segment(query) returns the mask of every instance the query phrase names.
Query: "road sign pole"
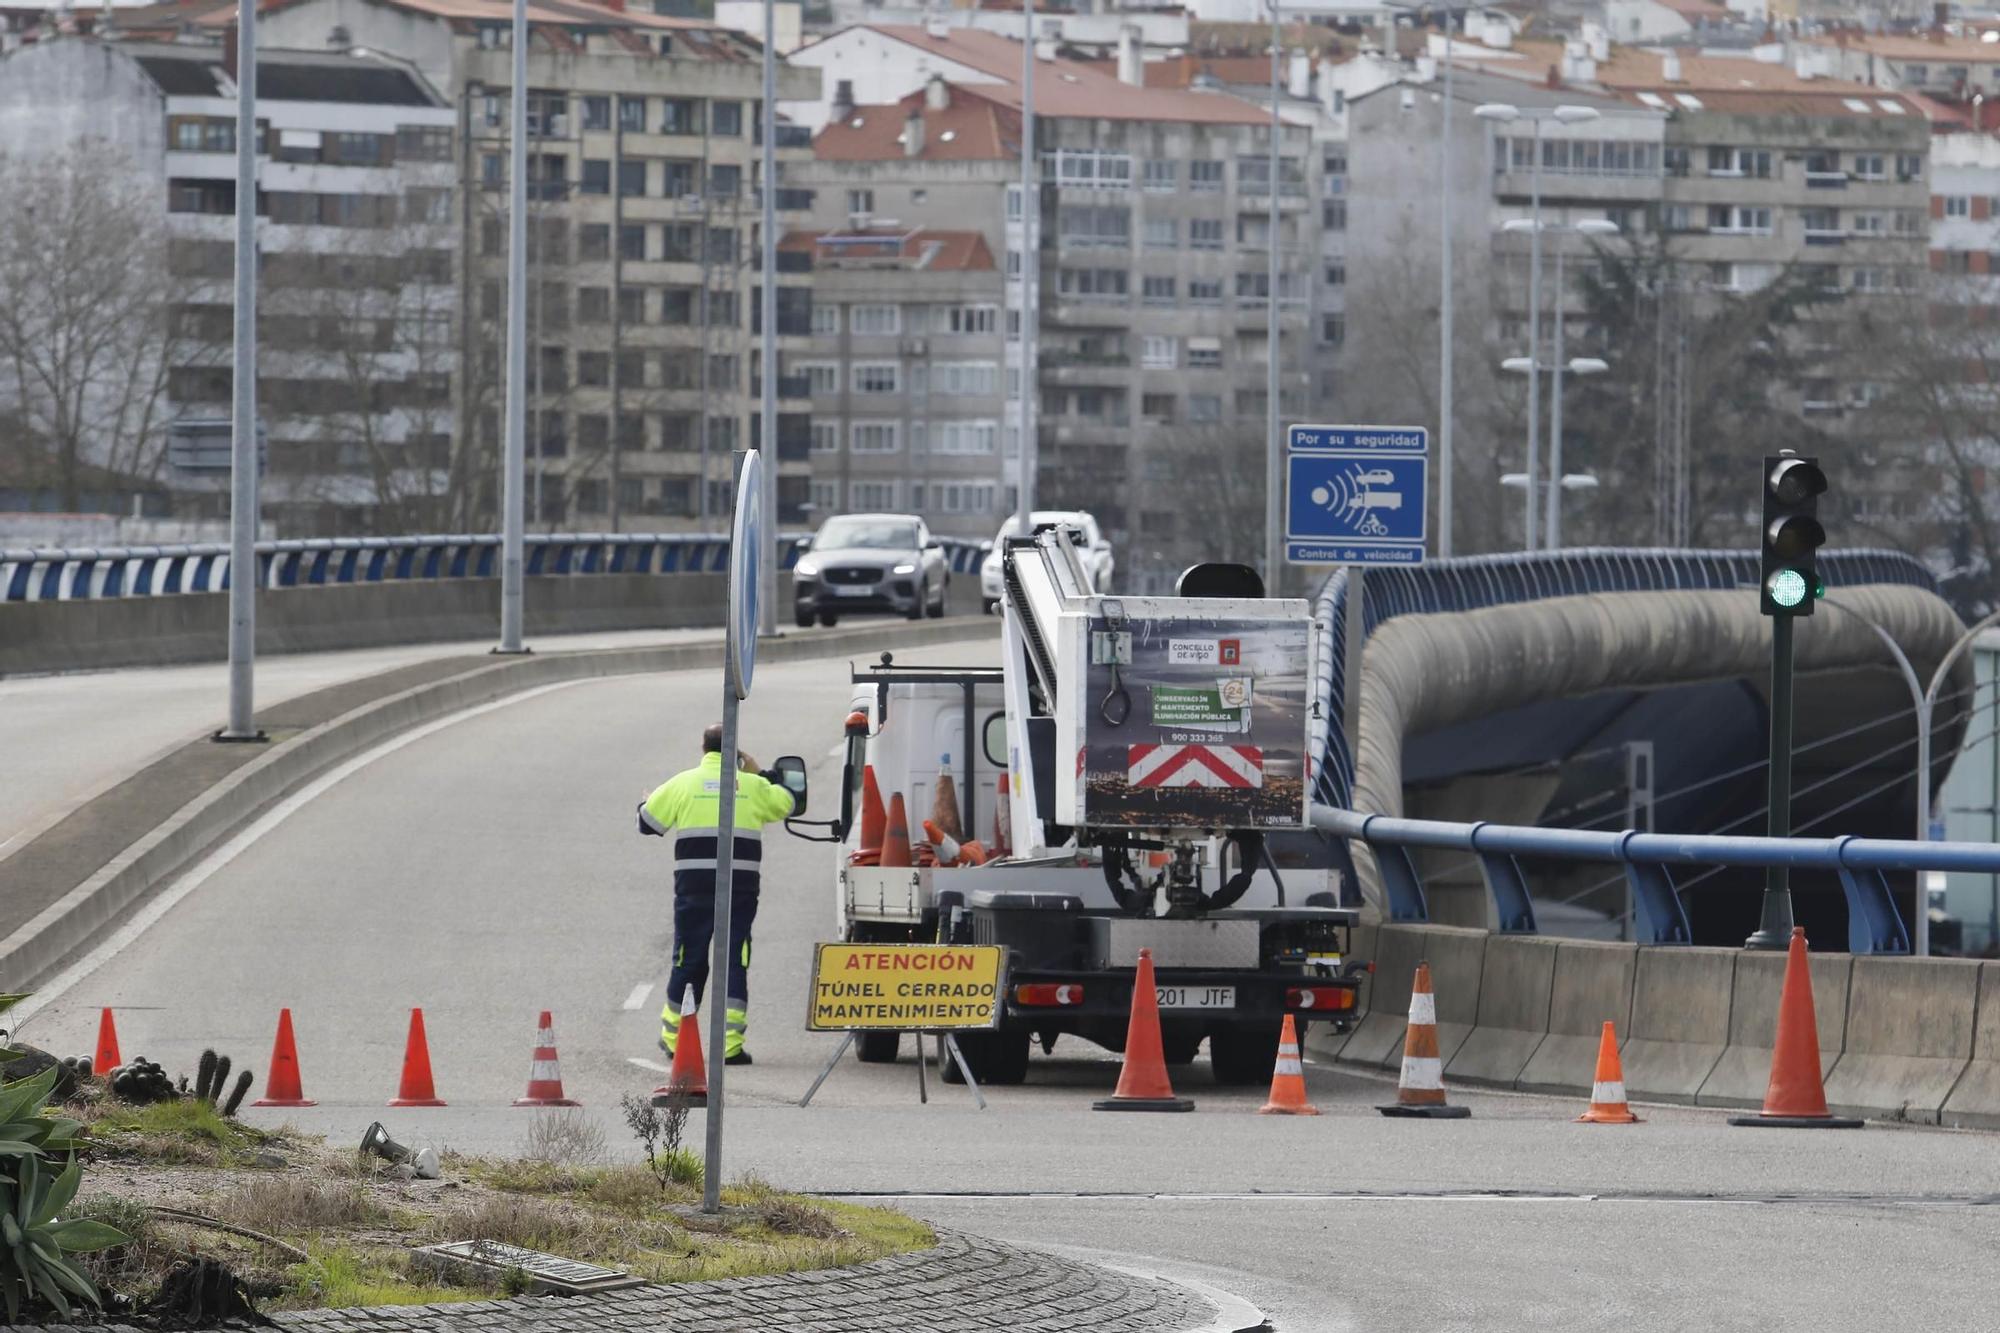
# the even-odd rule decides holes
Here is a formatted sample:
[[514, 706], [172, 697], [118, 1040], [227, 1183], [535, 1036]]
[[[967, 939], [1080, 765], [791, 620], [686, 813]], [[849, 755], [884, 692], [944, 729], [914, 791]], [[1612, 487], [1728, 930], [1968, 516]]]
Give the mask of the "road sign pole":
[[1365, 566], [1354, 564], [1346, 567], [1347, 578], [1343, 620], [1343, 730], [1351, 763], [1358, 752], [1362, 663], [1365, 646]]
[[[1770, 697], [1770, 744], [1767, 834], [1773, 838], [1789, 838], [1792, 766], [1793, 700], [1793, 615], [1773, 615], [1773, 651]], [[1768, 867], [1759, 930], [1747, 939], [1745, 948], [1774, 951], [1788, 948], [1794, 918], [1786, 865]]]

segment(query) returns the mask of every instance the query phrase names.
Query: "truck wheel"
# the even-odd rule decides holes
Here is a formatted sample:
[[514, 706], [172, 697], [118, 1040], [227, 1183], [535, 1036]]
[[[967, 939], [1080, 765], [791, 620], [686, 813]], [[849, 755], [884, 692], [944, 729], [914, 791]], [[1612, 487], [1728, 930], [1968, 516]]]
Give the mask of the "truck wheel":
[[1222, 1086], [1258, 1086], [1266, 1084], [1272, 1077], [1280, 1035], [1279, 1030], [1235, 1026], [1210, 1033], [1210, 1058], [1215, 1081]]
[[857, 1033], [856, 1042], [856, 1057], [861, 1063], [879, 1064], [894, 1063], [898, 1057], [901, 1033], [891, 1031], [866, 1031]]
[[[1015, 1085], [1024, 1082], [1028, 1069], [1031, 1039], [1029, 1032], [983, 1032], [957, 1033], [956, 1040], [974, 1079], [982, 1085]], [[947, 1058], [944, 1081], [955, 1084], [964, 1082], [955, 1063]]]

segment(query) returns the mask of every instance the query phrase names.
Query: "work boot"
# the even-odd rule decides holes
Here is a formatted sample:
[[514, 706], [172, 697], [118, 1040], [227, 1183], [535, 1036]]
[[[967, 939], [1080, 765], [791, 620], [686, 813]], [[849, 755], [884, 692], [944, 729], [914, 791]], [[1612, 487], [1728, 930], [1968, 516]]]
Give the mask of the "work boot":
[[727, 1056], [724, 1063], [729, 1066], [748, 1066], [755, 1063], [747, 1050], [741, 1050], [733, 1054]]
[[670, 1063], [674, 1054], [674, 1048], [667, 1041], [663, 1035], [657, 1041], [658, 1046]]

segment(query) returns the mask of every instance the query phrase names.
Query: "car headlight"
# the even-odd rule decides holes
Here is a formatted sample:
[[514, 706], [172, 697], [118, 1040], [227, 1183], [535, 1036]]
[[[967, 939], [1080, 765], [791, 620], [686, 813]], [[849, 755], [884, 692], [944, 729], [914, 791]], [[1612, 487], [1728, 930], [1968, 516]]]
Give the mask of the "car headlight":
[[796, 577], [804, 577], [809, 578], [818, 576], [819, 570], [818, 562], [809, 558], [801, 558], [795, 565], [794, 572]]
[[915, 573], [918, 567], [913, 563], [904, 563], [894, 566], [893, 573], [900, 575], [905, 575]]

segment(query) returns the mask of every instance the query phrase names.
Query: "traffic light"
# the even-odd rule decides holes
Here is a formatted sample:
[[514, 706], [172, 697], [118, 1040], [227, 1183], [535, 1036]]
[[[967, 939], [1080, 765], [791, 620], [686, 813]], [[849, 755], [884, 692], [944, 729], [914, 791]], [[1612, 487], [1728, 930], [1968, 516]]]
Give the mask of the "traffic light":
[[1763, 516], [1760, 611], [1767, 616], [1810, 616], [1824, 588], [1816, 567], [1817, 549], [1825, 543], [1826, 533], [1817, 518], [1818, 497], [1827, 490], [1827, 481], [1816, 460], [1786, 452], [1764, 458]]

